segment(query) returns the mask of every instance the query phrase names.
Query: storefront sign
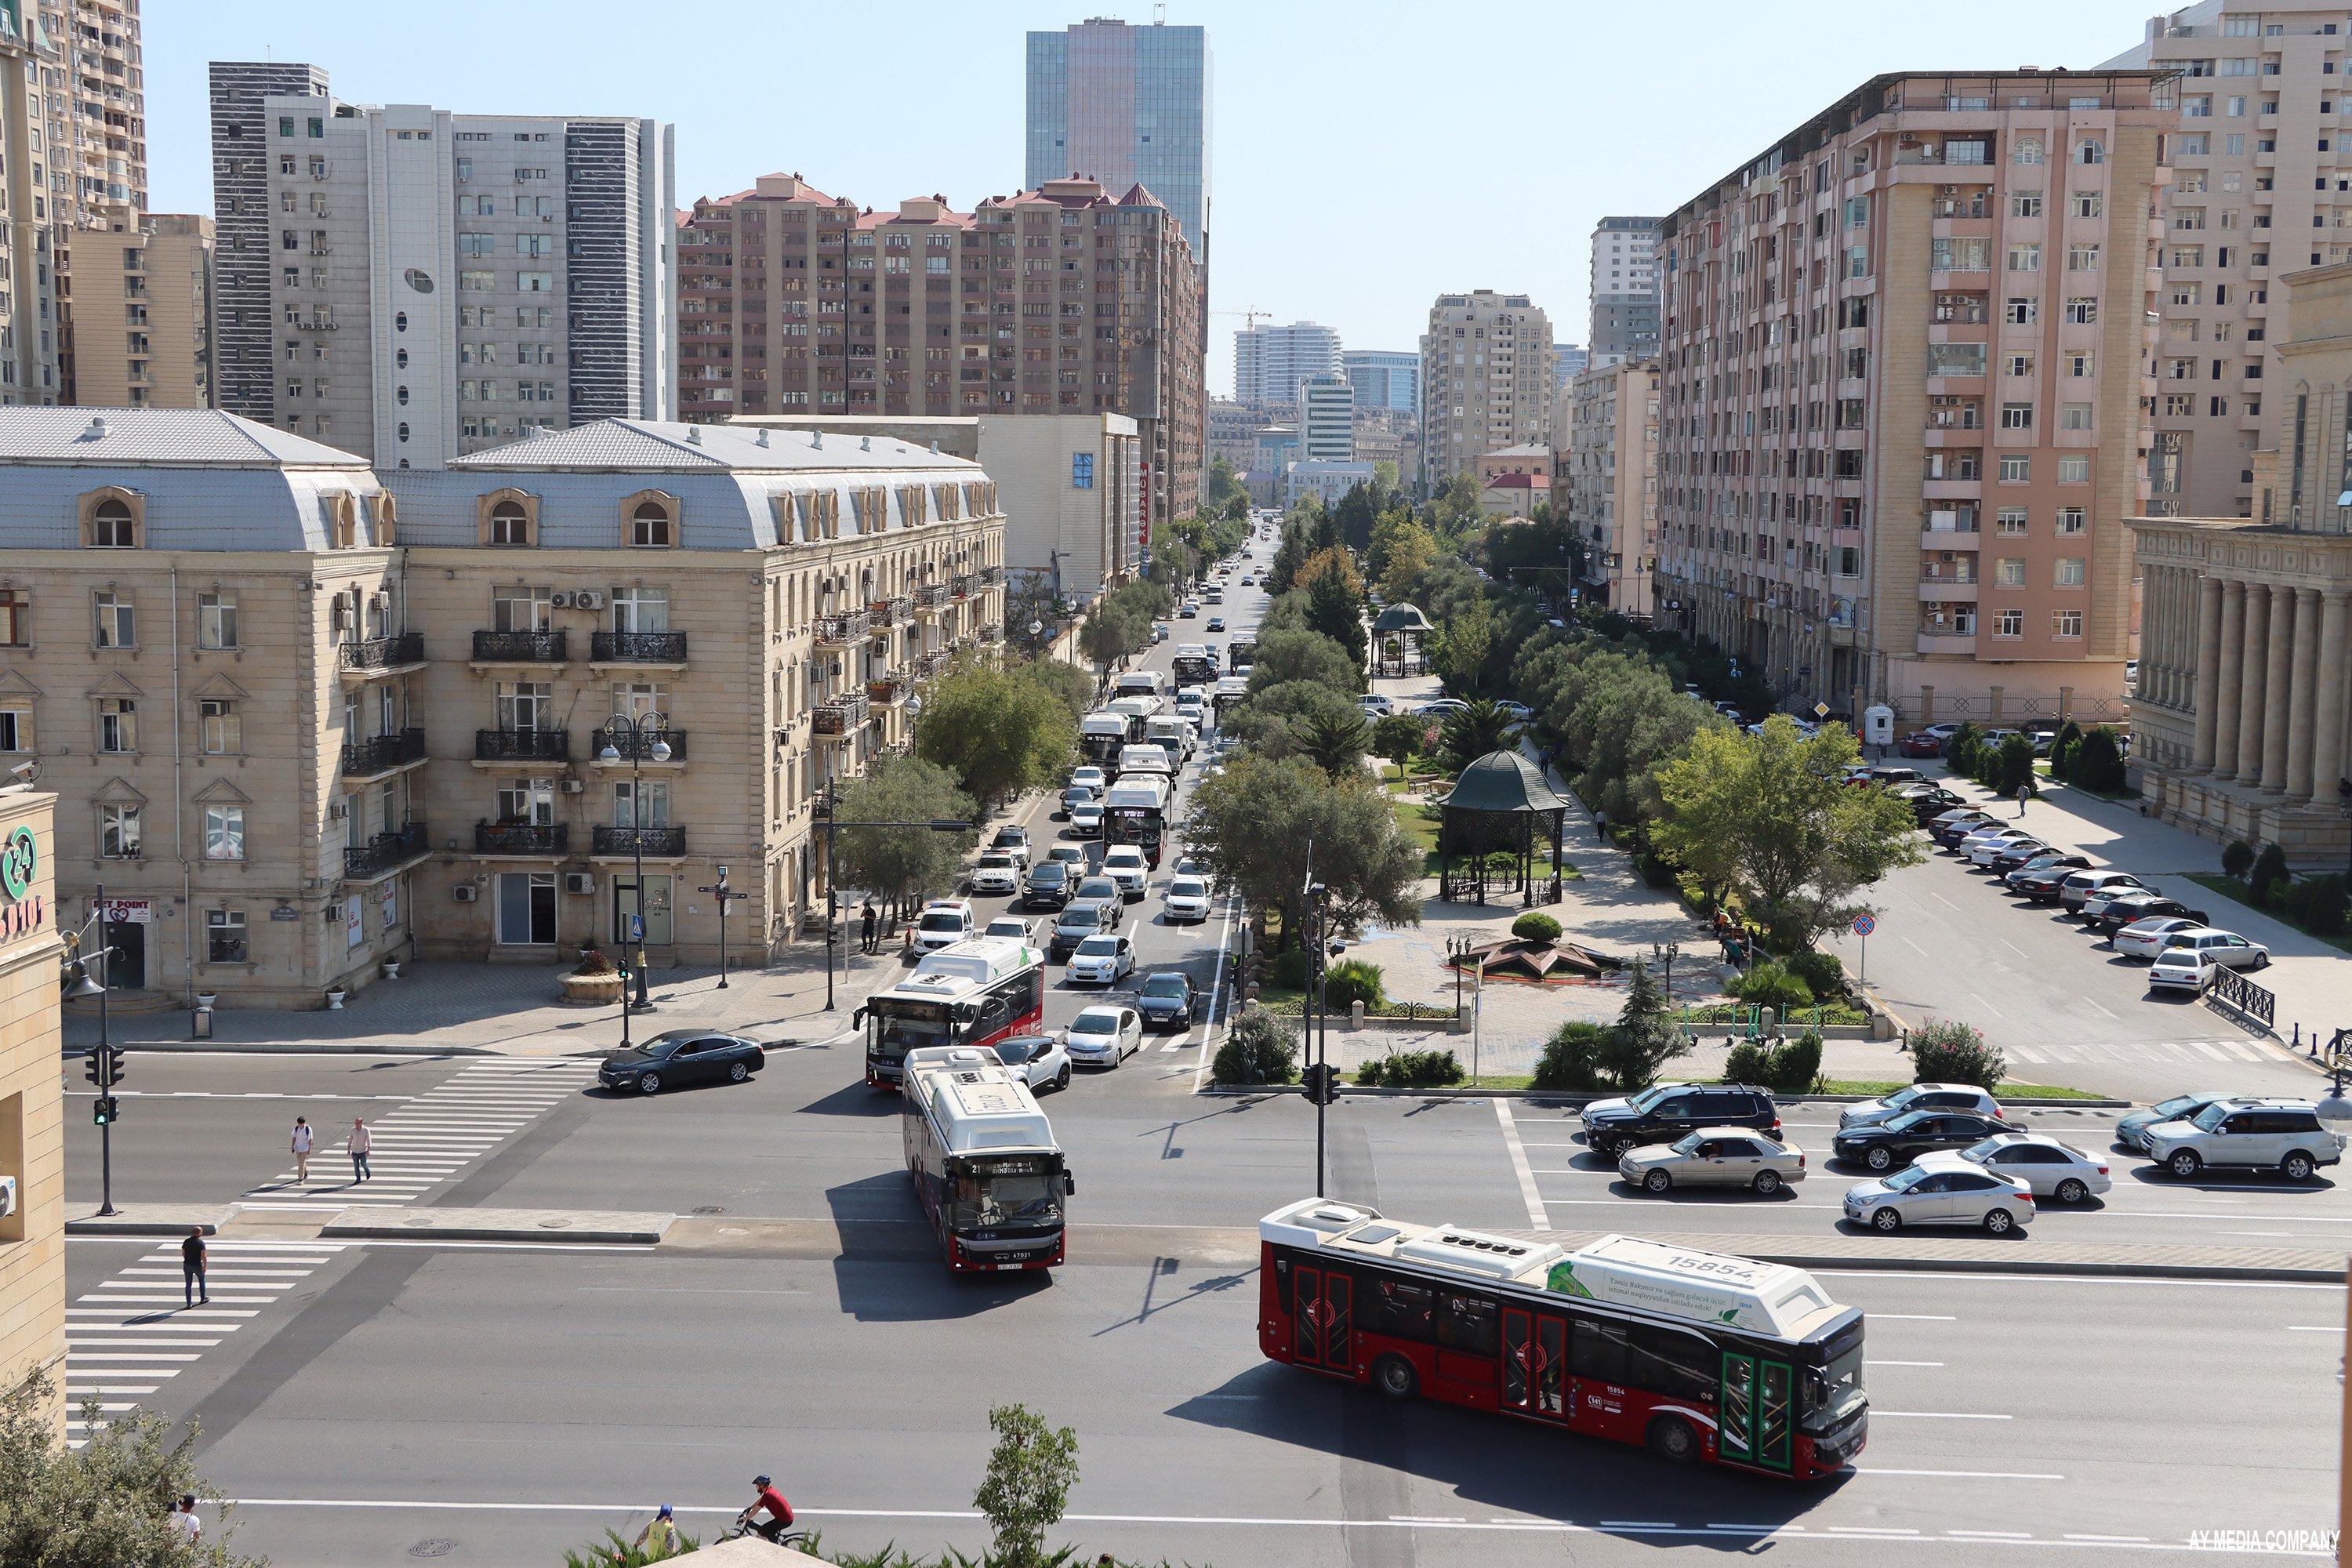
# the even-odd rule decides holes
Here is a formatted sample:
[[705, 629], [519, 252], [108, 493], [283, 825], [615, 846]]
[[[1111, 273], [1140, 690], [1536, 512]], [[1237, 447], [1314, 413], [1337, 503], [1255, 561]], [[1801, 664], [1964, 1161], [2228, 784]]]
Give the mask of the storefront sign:
[[147, 900], [102, 900], [98, 910], [107, 922], [118, 924], [150, 924], [155, 921], [152, 902]]
[[0, 845], [0, 889], [9, 900], [22, 900], [31, 890], [38, 868], [38, 853], [36, 837], [29, 827], [19, 826], [7, 836], [5, 845]]

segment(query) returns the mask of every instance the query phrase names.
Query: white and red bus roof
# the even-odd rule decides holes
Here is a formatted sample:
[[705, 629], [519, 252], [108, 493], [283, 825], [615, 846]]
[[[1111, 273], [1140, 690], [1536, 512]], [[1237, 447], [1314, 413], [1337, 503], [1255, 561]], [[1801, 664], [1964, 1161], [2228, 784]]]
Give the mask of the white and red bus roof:
[[992, 1050], [964, 1047], [937, 1047], [910, 1050], [905, 1058], [905, 1085], [910, 1106], [919, 1107], [934, 1130], [940, 1146], [950, 1154], [963, 1155], [1056, 1149], [1049, 1121], [1037, 1105], [1026, 1083], [1005, 1068]]
[[926, 954], [914, 973], [875, 996], [950, 1003], [971, 997], [1024, 970], [1042, 966], [1042, 953], [1015, 938], [966, 937]]

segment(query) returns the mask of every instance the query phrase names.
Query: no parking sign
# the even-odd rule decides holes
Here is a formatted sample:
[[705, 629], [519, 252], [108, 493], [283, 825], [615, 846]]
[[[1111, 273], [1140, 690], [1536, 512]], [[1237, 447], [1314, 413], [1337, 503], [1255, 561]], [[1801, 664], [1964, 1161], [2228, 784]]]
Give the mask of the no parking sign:
[[1857, 916], [1853, 924], [1853, 930], [1857, 938], [1865, 938], [1874, 931], [1874, 919], [1869, 914]]

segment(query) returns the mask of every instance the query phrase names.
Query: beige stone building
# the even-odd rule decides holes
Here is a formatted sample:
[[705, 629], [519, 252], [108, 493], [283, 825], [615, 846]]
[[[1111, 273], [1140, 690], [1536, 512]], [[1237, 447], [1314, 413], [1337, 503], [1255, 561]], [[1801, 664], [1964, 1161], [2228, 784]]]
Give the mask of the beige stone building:
[[2016, 72], [1879, 76], [1811, 117], [1664, 219], [1660, 574], [1654, 591], [1674, 623], [1738, 656], [1799, 709], [1889, 704], [1905, 723], [2046, 715], [2119, 716], [2125, 662], [2134, 652], [2130, 550], [2121, 519], [2145, 510], [2147, 405], [2158, 279], [2151, 211], [2178, 107], [2168, 72]]
[[2131, 520], [2144, 588], [2144, 632], [2134, 720], [2134, 756], [2144, 768], [2144, 789], [2164, 818], [2212, 837], [2279, 844], [2300, 868], [2340, 868], [2352, 834], [2352, 763], [2346, 759], [2352, 724], [2352, 477], [2343, 460], [2352, 416], [2352, 262], [2282, 276], [2294, 335], [2274, 346], [2284, 447], [2255, 458], [2257, 519], [2168, 517]]
[[1430, 311], [1427, 330], [1420, 340], [1422, 458], [1425, 481], [1433, 487], [1456, 473], [1475, 473], [1480, 455], [1517, 445], [1544, 442], [1549, 437], [1556, 384], [1556, 355], [1549, 317], [1525, 295], [1482, 290], [1440, 296]]
[[0, 1212], [0, 1390], [13, 1390], [36, 1373], [47, 1373], [54, 1387], [59, 1435], [64, 1418], [66, 1327], [64, 1138], [60, 1064], [58, 931], [53, 874], [52, 795], [0, 784], [0, 1188], [8, 1194]]
[[1652, 586], [1657, 553], [1657, 461], [1661, 373], [1655, 361], [1622, 361], [1580, 373], [1570, 383], [1567, 400], [1555, 415], [1555, 510], [1565, 506], [1567, 518], [1587, 544], [1585, 584], [1609, 605], [1633, 616], [1654, 614]]
[[[82, 268], [76, 297], [80, 317], [75, 343], [78, 401], [94, 407], [204, 408], [213, 405], [211, 327], [214, 240], [212, 219], [195, 215], [140, 215], [119, 205], [108, 212], [106, 232], [86, 231], [80, 237]], [[110, 268], [97, 266], [109, 237], [119, 253]]]
[[604, 421], [383, 481], [359, 458], [223, 413], [0, 411], [0, 523], [15, 544], [0, 572], [0, 752], [35, 755], [71, 805], [58, 826], [66, 914], [77, 918], [103, 882], [117, 986], [163, 1004], [212, 992], [229, 1004], [310, 1006], [414, 954], [547, 963], [586, 944], [609, 945], [643, 889], [652, 963], [715, 962], [718, 913], [692, 892], [725, 864], [744, 900], [730, 914], [732, 951], [753, 963], [790, 939], [824, 884], [810, 829], [820, 788], [907, 741], [907, 697], [953, 654], [1002, 640], [1003, 524], [992, 485], [976, 464], [887, 438]]

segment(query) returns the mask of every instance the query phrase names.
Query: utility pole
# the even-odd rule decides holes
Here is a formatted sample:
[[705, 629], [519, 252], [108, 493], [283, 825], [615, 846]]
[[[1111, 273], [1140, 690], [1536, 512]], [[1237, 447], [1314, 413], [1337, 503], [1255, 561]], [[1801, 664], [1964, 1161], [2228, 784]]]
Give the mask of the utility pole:
[[717, 989], [729, 988], [726, 926], [728, 907], [730, 902], [747, 898], [748, 894], [731, 891], [728, 886], [729, 868], [720, 864], [717, 868], [718, 881], [713, 885], [698, 887], [697, 891], [715, 895], [719, 907], [720, 974]]

